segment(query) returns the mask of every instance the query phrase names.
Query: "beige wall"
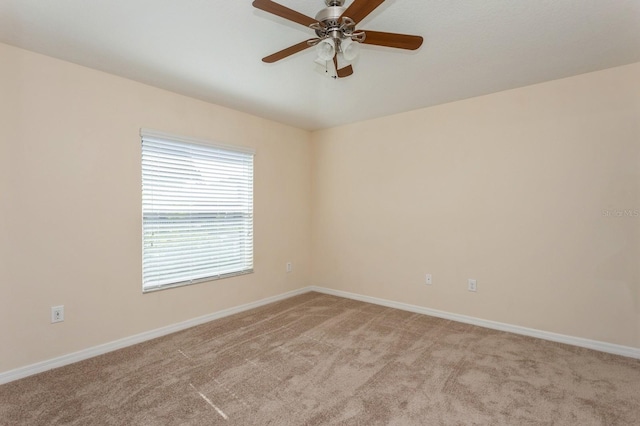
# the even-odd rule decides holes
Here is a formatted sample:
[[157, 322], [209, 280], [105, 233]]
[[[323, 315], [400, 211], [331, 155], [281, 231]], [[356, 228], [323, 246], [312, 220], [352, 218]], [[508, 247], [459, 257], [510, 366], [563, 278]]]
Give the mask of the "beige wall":
[[[603, 210], [640, 210], [640, 64], [626, 66], [313, 133], [312, 279], [317, 285], [500, 322], [640, 348], [640, 217], [605, 217]], [[478, 293], [467, 292], [467, 278], [478, 279]], [[425, 286], [425, 273], [433, 274], [434, 285]]]
[[[303, 131], [40, 55], [0, 44], [0, 343], [0, 372], [23, 366], [313, 284], [476, 317], [640, 348], [640, 217], [606, 217], [602, 210], [640, 210], [640, 64], [632, 65], [309, 134]], [[140, 127], [255, 148], [255, 274], [143, 295], [141, 289]], [[51, 305], [65, 304], [66, 322], [52, 325], [48, 322]], [[478, 279], [478, 293], [466, 291], [466, 278]], [[433, 273], [434, 285], [424, 286], [424, 273]], [[284, 263], [292, 260], [295, 272], [286, 275]]]
[[[0, 44], [0, 271], [0, 372], [51, 358], [303, 287], [309, 284], [310, 260], [310, 134], [303, 131], [54, 59]], [[141, 182], [139, 129], [144, 127], [182, 135], [255, 148], [255, 274], [147, 294], [141, 294]], [[50, 325], [50, 306], [65, 304], [65, 322]], [[294, 273], [285, 274], [285, 262], [294, 262]]]

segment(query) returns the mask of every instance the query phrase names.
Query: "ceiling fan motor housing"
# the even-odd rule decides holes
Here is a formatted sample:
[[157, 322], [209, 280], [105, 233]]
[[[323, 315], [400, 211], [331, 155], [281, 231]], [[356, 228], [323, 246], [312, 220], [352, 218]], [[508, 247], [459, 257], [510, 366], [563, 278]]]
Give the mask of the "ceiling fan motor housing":
[[343, 5], [345, 0], [324, 0], [327, 7], [318, 12], [315, 18], [319, 23], [311, 25], [311, 28], [314, 29], [319, 40], [332, 39], [337, 50], [342, 52], [342, 41], [348, 38], [361, 43], [364, 39], [364, 32], [354, 33], [355, 26], [355, 22], [350, 18], [343, 16], [346, 9]]
[[319, 11], [315, 18], [319, 22], [323, 23], [326, 28], [339, 27], [339, 19], [342, 15], [346, 9], [341, 6], [329, 6]]

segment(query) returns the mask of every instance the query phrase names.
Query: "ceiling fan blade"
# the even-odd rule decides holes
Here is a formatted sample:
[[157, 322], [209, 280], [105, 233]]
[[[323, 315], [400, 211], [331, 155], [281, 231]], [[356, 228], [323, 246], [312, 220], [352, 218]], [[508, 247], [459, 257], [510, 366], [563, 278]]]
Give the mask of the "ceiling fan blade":
[[363, 30], [366, 35], [363, 44], [367, 44], [411, 50], [416, 50], [423, 44], [423, 38], [420, 36], [391, 33]]
[[347, 65], [349, 66], [337, 70], [337, 74], [338, 78], [342, 78], [347, 77], [353, 74], [353, 69], [351, 65]]
[[252, 4], [256, 8], [294, 22], [308, 27], [308, 26], [317, 22], [316, 20], [312, 18], [274, 2], [270, 0], [254, 0]]
[[383, 0], [354, 0], [351, 4], [345, 11], [342, 16], [351, 18], [353, 20], [358, 23], [367, 16], [380, 5], [385, 1]]
[[291, 46], [287, 48], [266, 57], [261, 60], [267, 63], [272, 63], [280, 60], [299, 52], [304, 50], [310, 47], [308, 42], [315, 39], [310, 39]]
[[351, 65], [346, 66], [341, 69], [338, 68], [338, 65], [337, 54], [336, 54], [333, 59], [336, 71], [336, 74], [338, 78], [342, 78], [347, 77], [353, 74], [353, 69]]

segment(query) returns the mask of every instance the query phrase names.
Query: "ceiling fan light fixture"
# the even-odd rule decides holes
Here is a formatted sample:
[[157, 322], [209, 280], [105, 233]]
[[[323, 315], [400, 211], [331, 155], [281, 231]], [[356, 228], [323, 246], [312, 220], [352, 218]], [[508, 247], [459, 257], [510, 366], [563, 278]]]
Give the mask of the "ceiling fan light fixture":
[[325, 38], [319, 42], [316, 46], [316, 50], [319, 59], [326, 61], [332, 60], [335, 55], [336, 51], [335, 41], [330, 38]]
[[352, 61], [358, 56], [360, 48], [360, 43], [349, 38], [344, 38], [346, 39], [341, 40], [340, 46], [342, 54], [345, 60]]

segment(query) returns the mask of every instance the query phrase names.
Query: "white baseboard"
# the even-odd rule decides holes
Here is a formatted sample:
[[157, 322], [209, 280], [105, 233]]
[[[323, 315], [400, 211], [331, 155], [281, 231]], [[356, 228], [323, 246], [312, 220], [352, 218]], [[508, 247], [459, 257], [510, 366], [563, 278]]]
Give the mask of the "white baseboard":
[[636, 348], [576, 337], [539, 330], [467, 316], [427, 308], [353, 293], [321, 287], [311, 286], [308, 290], [370, 303], [416, 313], [428, 315], [459, 322], [483, 327], [542, 339], [590, 349], [602, 352], [638, 359], [640, 359], [640, 348]]
[[160, 328], [89, 348], [37, 363], [0, 373], [0, 384], [6, 383], [49, 370], [67, 365], [139, 343], [163, 336], [211, 321], [265, 305], [301, 294], [309, 292], [310, 288], [303, 288], [224, 310]]
[[114, 341], [48, 360], [0, 373], [0, 384], [6, 383], [49, 370], [70, 364], [179, 331], [211, 321], [312, 291], [337, 296], [445, 319], [547, 340], [595, 350], [607, 353], [640, 359], [640, 348], [635, 348], [549, 332], [461, 315], [383, 299], [316, 286], [310, 286], [210, 314]]

